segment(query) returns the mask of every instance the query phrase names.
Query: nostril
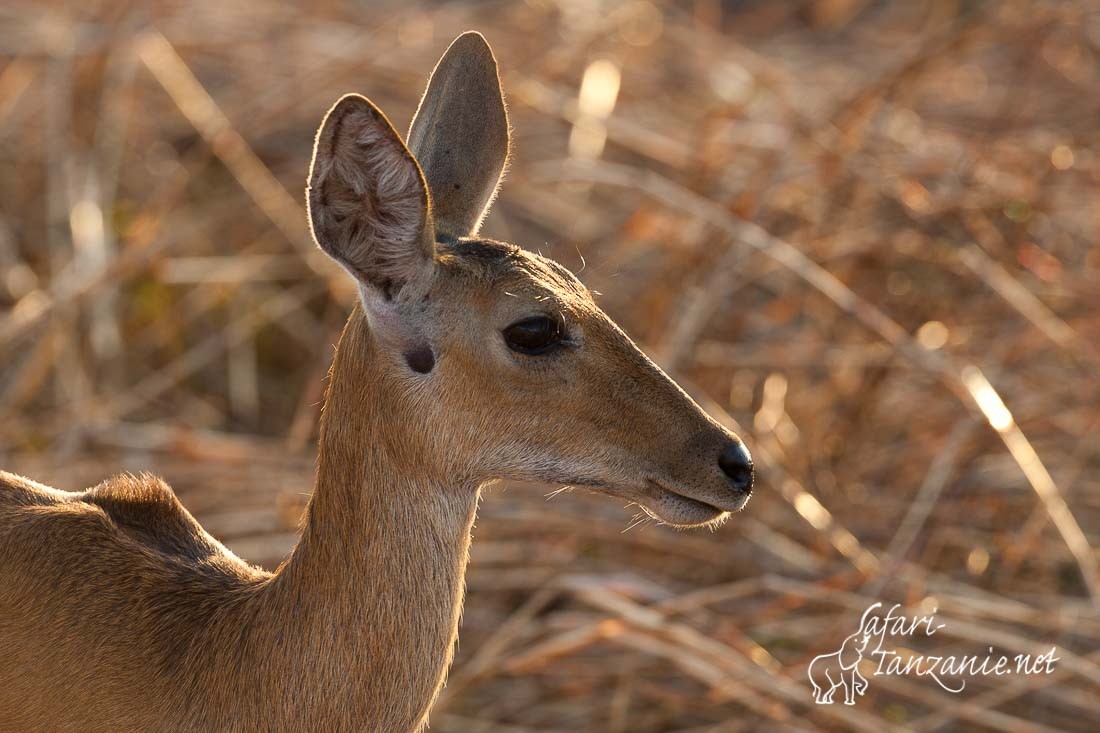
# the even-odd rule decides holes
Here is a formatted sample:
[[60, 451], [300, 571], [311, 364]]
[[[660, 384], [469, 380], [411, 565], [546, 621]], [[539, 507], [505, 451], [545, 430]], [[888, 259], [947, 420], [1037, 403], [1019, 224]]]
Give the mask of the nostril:
[[718, 462], [721, 469], [736, 489], [742, 491], [751, 491], [753, 484], [753, 464], [748, 451], [741, 442], [736, 442], [728, 445], [720, 454]]

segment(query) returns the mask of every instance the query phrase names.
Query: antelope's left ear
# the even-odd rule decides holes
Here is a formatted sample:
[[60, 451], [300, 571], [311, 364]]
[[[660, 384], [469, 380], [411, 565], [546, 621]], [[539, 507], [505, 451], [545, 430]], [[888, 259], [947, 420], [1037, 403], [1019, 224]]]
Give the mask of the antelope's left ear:
[[429, 192], [419, 165], [382, 112], [366, 98], [350, 93], [339, 100], [327, 114], [317, 134], [310, 174], [307, 198], [312, 232], [318, 246], [359, 281], [368, 311], [379, 304], [393, 301], [409, 291], [418, 291], [430, 280], [434, 265], [434, 236]]

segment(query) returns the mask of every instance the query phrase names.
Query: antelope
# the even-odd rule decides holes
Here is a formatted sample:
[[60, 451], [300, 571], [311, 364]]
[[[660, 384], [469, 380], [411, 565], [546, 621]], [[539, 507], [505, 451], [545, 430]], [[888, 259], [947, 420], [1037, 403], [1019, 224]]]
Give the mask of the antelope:
[[598, 308], [590, 291], [564, 266], [522, 248], [477, 236], [510, 155], [509, 124], [493, 53], [480, 33], [468, 32], [454, 41], [433, 71], [405, 142], [375, 104], [351, 93], [331, 107], [317, 133], [307, 187], [308, 215], [316, 244], [354, 278], [358, 296], [334, 355], [321, 421], [315, 483], [298, 544], [274, 574], [245, 563], [203, 529], [159, 477], [122, 474], [78, 494], [60, 491], [10, 473], [0, 473], [0, 731], [420, 731], [446, 676], [456, 642], [472, 526], [482, 487], [501, 479], [574, 485], [634, 502], [663, 522], [680, 527], [714, 525], [744, 506], [752, 492], [753, 464], [741, 440], [714, 421]]

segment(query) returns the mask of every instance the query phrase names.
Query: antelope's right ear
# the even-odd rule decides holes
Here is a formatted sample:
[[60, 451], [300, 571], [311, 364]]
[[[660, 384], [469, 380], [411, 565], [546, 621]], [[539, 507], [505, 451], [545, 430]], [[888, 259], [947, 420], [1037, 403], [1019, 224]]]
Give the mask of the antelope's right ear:
[[496, 61], [486, 40], [478, 32], [466, 32], [454, 40], [436, 66], [411, 124], [408, 138], [409, 146], [422, 166], [431, 191], [436, 232], [455, 237], [475, 236], [495, 196], [509, 155], [510, 139], [508, 117], [501, 90]]
[[340, 99], [327, 114], [317, 134], [310, 171], [307, 200], [312, 231], [318, 246], [358, 280], [366, 299], [392, 301], [411, 285], [427, 281], [434, 265], [434, 234], [431, 221], [429, 192], [418, 164], [388, 120], [368, 99], [351, 93]]

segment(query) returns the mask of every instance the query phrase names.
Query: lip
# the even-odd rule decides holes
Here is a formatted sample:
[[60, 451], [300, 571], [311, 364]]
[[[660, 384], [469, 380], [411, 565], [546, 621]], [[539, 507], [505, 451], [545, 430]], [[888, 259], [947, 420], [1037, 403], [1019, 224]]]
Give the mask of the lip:
[[702, 500], [671, 488], [653, 479], [647, 479], [647, 484], [661, 492], [673, 495], [684, 501], [700, 507], [705, 507], [715, 512], [734, 513], [741, 511], [751, 497], [752, 491], [740, 494], [730, 503], [722, 505]]
[[701, 500], [669, 488], [656, 480], [647, 478], [641, 486], [618, 486], [591, 480], [575, 480], [567, 483], [575, 487], [623, 498], [633, 502], [658, 521], [677, 527], [699, 527], [719, 523], [744, 507], [751, 495], [750, 491], [724, 507]]
[[651, 497], [653, 501], [647, 507], [649, 511], [663, 521], [678, 526], [691, 526], [706, 525], [725, 518], [743, 509], [751, 496], [751, 492], [738, 496], [735, 501], [722, 506], [690, 496], [675, 490], [653, 479], [646, 479], [647, 488], [657, 495]]

